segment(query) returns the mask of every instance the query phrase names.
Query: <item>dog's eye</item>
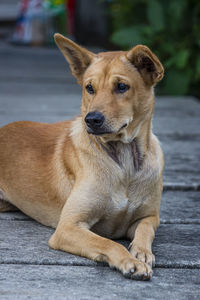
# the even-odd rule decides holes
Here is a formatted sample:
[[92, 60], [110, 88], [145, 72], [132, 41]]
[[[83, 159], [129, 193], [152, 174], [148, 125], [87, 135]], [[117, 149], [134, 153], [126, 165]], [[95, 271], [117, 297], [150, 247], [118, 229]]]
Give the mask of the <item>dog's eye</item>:
[[87, 84], [89, 85], [86, 85], [86, 89], [89, 94], [94, 94], [94, 90], [91, 84]]
[[118, 83], [116, 87], [116, 92], [119, 93], [124, 93], [130, 88], [129, 85], [127, 85], [123, 83]]

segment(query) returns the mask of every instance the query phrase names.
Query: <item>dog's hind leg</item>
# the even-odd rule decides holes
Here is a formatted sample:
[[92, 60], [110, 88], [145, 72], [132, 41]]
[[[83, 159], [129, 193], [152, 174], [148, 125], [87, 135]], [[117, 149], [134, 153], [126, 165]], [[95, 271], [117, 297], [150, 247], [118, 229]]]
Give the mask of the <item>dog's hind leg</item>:
[[0, 213], [3, 212], [13, 211], [17, 211], [18, 209], [13, 205], [8, 202], [7, 201], [7, 200], [2, 190], [0, 188]]
[[14, 206], [6, 201], [2, 200], [0, 200], [0, 213], [3, 212], [13, 211], [17, 211], [18, 209]]

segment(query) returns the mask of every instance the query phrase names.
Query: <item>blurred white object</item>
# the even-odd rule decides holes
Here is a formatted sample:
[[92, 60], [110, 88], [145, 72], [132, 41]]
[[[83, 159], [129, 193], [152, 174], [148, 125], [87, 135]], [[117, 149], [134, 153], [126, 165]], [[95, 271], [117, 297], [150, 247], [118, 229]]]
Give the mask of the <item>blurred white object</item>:
[[15, 29], [12, 40], [13, 42], [23, 44], [29, 44], [40, 45], [51, 42], [54, 33], [60, 25], [59, 32], [66, 34], [66, 13], [65, 0], [21, 0], [21, 4], [19, 16], [17, 20]]

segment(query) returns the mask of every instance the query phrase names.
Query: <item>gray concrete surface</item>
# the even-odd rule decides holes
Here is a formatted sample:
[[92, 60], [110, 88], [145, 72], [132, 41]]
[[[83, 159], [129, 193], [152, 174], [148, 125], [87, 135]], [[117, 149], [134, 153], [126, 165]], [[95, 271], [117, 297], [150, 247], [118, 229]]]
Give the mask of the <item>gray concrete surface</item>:
[[[200, 161], [200, 103], [192, 97], [161, 97], [156, 99], [156, 106], [153, 124], [154, 130], [160, 139], [165, 155], [164, 189], [161, 211], [161, 224], [157, 232], [153, 247], [156, 258], [156, 265], [152, 282], [137, 282], [126, 279], [118, 272], [110, 269], [104, 264], [96, 263], [89, 260], [59, 251], [50, 250], [47, 243], [53, 230], [39, 224], [20, 212], [0, 214], [0, 299], [126, 299], [200, 299], [200, 185], [199, 181]], [[47, 122], [53, 122], [70, 118], [79, 113], [81, 90], [71, 75], [68, 67], [63, 58], [57, 49], [51, 49], [16, 47], [0, 43], [0, 126], [16, 120], [27, 120]], [[129, 241], [117, 241], [127, 246]]]

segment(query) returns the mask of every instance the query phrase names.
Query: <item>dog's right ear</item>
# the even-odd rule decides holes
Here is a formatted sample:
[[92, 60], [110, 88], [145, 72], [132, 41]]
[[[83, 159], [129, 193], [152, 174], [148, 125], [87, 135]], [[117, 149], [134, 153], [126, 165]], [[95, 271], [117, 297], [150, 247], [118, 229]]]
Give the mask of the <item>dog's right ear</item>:
[[60, 34], [56, 33], [54, 36], [55, 41], [57, 45], [63, 54], [65, 58], [68, 62], [70, 66], [72, 73], [77, 79], [80, 84], [81, 84], [83, 75], [88, 66], [90, 65], [95, 55], [91, 52], [81, 47], [72, 41], [70, 39], [66, 38]]
[[164, 74], [164, 69], [161, 63], [155, 54], [153, 54], [151, 50], [146, 46], [142, 45], [137, 45], [127, 52], [127, 57], [130, 62], [135, 66], [141, 75], [145, 83], [150, 86], [154, 85], [162, 79]]

